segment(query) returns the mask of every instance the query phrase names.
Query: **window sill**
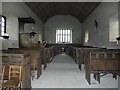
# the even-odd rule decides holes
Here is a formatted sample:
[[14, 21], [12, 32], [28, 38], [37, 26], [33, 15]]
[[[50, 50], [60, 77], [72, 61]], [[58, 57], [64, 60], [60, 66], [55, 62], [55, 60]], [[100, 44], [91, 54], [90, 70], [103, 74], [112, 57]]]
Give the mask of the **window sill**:
[[9, 36], [0, 36], [0, 39], [9, 39]]

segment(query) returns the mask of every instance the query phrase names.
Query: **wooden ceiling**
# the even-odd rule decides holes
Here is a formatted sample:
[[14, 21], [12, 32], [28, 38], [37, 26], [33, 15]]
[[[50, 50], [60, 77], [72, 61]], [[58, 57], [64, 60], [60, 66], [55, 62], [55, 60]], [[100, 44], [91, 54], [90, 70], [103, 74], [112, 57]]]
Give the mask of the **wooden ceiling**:
[[43, 22], [45, 22], [51, 17], [55, 15], [71, 15], [77, 18], [81, 23], [84, 22], [84, 21], [90, 14], [100, 3], [101, 2], [26, 2], [26, 3], [37, 15]]

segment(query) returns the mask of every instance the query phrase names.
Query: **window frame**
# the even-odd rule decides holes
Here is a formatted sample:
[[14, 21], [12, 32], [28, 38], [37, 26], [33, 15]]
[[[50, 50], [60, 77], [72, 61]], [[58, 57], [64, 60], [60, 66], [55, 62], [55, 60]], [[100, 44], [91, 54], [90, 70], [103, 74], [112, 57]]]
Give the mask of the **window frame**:
[[[56, 43], [72, 43], [72, 30], [70, 29], [56, 29]], [[59, 33], [58, 34], [58, 32], [59, 32]]]
[[118, 40], [115, 38], [119, 37], [119, 25], [118, 14], [114, 14], [109, 20], [109, 41], [110, 43], [115, 42]]
[[[7, 21], [6, 16], [0, 15], [1, 17], [1, 21], [0, 19], [1, 24], [0, 28], [1, 28], [0, 34], [1, 38], [2, 36], [6, 36], [4, 35], [2, 35], [2, 27], [4, 27], [4, 32], [3, 30], [4, 34], [6, 33], [6, 19]], [[3, 17], [5, 21], [4, 22], [4, 26], [2, 26], [2, 19]]]
[[84, 34], [84, 42], [87, 43], [88, 43], [89, 39], [89, 31], [87, 29]]

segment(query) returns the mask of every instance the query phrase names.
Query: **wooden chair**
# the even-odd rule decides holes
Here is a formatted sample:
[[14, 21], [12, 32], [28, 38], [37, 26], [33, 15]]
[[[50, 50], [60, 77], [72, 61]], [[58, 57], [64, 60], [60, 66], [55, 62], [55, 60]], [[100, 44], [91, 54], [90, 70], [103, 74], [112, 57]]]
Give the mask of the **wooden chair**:
[[15, 89], [19, 88], [18, 87], [19, 84], [21, 89], [21, 82], [22, 70], [22, 66], [18, 66], [12, 65], [13, 66], [9, 66], [9, 80], [3, 83], [2, 85], [3, 89], [6, 88], [12, 89], [11, 88]]
[[2, 88], [3, 79], [4, 75], [5, 66], [0, 66], [0, 88]]

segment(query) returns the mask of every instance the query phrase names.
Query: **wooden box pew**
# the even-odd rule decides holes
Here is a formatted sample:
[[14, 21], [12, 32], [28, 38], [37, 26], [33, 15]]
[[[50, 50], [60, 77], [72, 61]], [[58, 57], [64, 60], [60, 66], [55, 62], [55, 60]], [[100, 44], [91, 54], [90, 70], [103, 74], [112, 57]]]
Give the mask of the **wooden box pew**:
[[61, 54], [61, 46], [57, 45], [53, 48], [55, 48], [55, 55], [60, 54]]
[[18, 52], [30, 54], [30, 60], [31, 64], [30, 62], [31, 68], [31, 74], [32, 78], [37, 78], [37, 79], [41, 76], [42, 72], [41, 59], [40, 50], [38, 49], [34, 49], [30, 48], [32, 49], [18, 48], [16, 48], [12, 49], [14, 48], [9, 48], [8, 51], [14, 52]]
[[8, 79], [9, 73], [9, 65], [18, 65], [22, 66], [22, 77], [21, 84], [21, 88], [29, 88], [30, 90], [31, 86], [31, 78], [30, 74], [31, 76], [30, 65], [30, 55], [29, 54], [17, 53], [18, 52], [14, 53], [8, 52], [3, 52], [1, 56], [0, 57], [2, 57], [2, 65], [6, 66], [5, 73], [5, 77], [4, 75], [5, 79], [4, 77], [5, 80]]
[[46, 52], [45, 56], [48, 64], [49, 63], [51, 62], [51, 48], [45, 48], [45, 52]]
[[75, 58], [76, 52], [75, 49], [76, 51], [75, 47], [71, 46], [70, 47], [70, 57], [71, 55], [74, 60]]
[[55, 47], [53, 46], [51, 46], [51, 58], [53, 59], [55, 55]]
[[112, 73], [113, 75], [113, 79], [114, 77], [116, 80], [118, 74], [119, 76], [120, 74], [120, 66], [119, 68], [120, 63], [119, 56], [120, 56], [120, 52], [116, 50], [106, 50], [106, 48], [104, 52], [104, 50], [96, 51], [87, 52], [85, 60], [85, 77], [89, 84], [91, 84], [91, 80], [90, 76], [92, 72], [94, 75], [95, 80], [97, 80], [100, 84], [100, 77], [101, 77], [100, 75], [102, 74], [107, 75], [105, 74]]
[[73, 46], [69, 46], [69, 54], [74, 60], [75, 58], [75, 48]]
[[76, 57], [75, 61], [78, 65], [78, 66], [81, 71], [81, 68], [82, 64], [85, 64], [85, 59], [87, 52], [94, 51], [98, 51], [100, 48], [86, 47], [82, 47], [80, 48], [75, 48], [76, 50]]
[[77, 58], [76, 57], [76, 50], [74, 46], [73, 48], [73, 59]]
[[51, 47], [52, 51], [51, 49], [52, 53], [53, 57], [54, 56], [58, 54], [61, 54], [62, 52], [62, 48], [64, 48], [64, 52], [74, 58], [75, 56], [75, 50], [73, 46], [67, 45], [63, 45], [59, 44], [61, 45], [54, 45]]
[[79, 50], [80, 52], [79, 48], [75, 48], [75, 56], [76, 54], [75, 59], [75, 61], [78, 65], [78, 62], [80, 58], [80, 54]]
[[74, 47], [69, 45], [67, 46], [66, 44], [66, 47], [68, 50], [69, 51], [68, 54], [69, 55], [74, 58], [74, 52], [75, 54], [74, 49]]
[[41, 61], [42, 65], [44, 65], [43, 69], [44, 67], [44, 70], [47, 66], [47, 60], [45, 58], [45, 48], [43, 48], [45, 47], [41, 48], [40, 53], [41, 51]]
[[51, 49], [49, 48], [44, 48], [43, 51], [42, 56], [43, 54], [43, 58], [44, 68], [45, 70], [47, 67], [47, 63], [50, 63], [51, 61]]

